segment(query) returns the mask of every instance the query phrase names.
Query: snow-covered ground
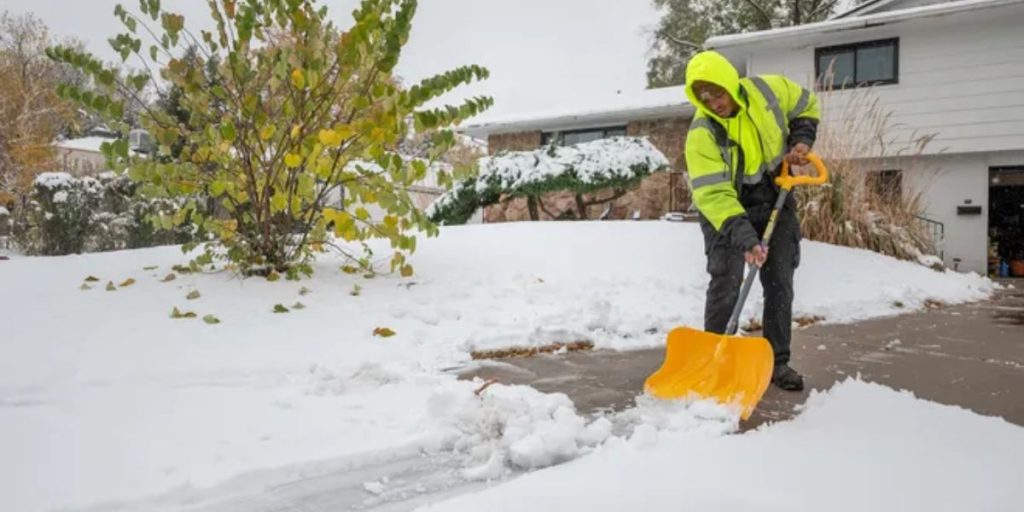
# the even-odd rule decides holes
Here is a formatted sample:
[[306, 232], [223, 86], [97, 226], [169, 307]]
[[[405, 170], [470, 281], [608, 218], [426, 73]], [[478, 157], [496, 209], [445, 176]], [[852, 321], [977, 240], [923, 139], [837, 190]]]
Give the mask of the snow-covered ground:
[[1024, 480], [1019, 469], [1024, 453], [1024, 429], [997, 418], [982, 417], [958, 408], [927, 402], [882, 386], [849, 380], [822, 394], [813, 394], [798, 418], [739, 436], [710, 435], [705, 431], [645, 428], [628, 437], [609, 440], [594, 454], [545, 471], [530, 474], [491, 489], [420, 509], [424, 512], [589, 511], [657, 510], [772, 511], [945, 511], [982, 510], [990, 512], [1020, 511]]
[[[698, 432], [713, 439], [735, 428], [735, 416], [706, 404], [681, 405], [677, 411], [656, 403], [609, 418], [582, 418], [563, 395], [544, 395], [527, 388], [492, 386], [477, 397], [479, 383], [457, 381], [447, 370], [468, 362], [470, 350], [590, 339], [601, 348], [626, 349], [661, 345], [666, 331], [679, 323], [700, 326], [706, 277], [700, 231], [693, 223], [627, 222], [527, 223], [443, 228], [439, 238], [420, 240], [413, 278], [378, 276], [370, 279], [337, 271], [342, 261], [324, 257], [313, 279], [300, 282], [242, 280], [226, 272], [165, 278], [184, 258], [175, 247], [53, 258], [20, 257], [0, 263], [0, 309], [3, 313], [0, 363], [0, 509], [27, 511], [107, 505], [161, 495], [186, 496], [249, 472], [327, 461], [335, 468], [422, 454], [448, 457], [462, 479], [485, 479], [564, 462], [596, 450], [573, 468], [619, 454], [627, 461], [638, 440], [658, 438], [658, 430]], [[993, 285], [979, 276], [940, 272], [864, 252], [804, 241], [802, 263], [797, 273], [795, 314], [845, 321], [909, 311], [930, 299], [951, 303], [985, 298]], [[802, 427], [797, 423], [753, 435], [714, 442], [728, 459], [732, 447], [757, 442], [766, 452], [799, 446], [805, 440], [785, 432]], [[863, 417], [887, 421], [892, 408], [880, 399], [856, 404], [870, 409], [852, 429], [865, 429]], [[840, 444], [844, 433], [825, 420], [819, 442]], [[365, 481], [367, 498], [388, 493], [388, 481]], [[758, 466], [784, 475], [785, 461], [765, 460]], [[994, 436], [974, 447], [986, 456], [1000, 444]], [[761, 306], [755, 289], [745, 314], [755, 315]], [[170, 319], [172, 308], [195, 313], [197, 318]], [[911, 446], [892, 460], [909, 462], [916, 453]], [[964, 424], [989, 421], [960, 412]], [[392, 329], [394, 337], [374, 336], [376, 328]], [[221, 323], [205, 324], [205, 315], [214, 315]], [[885, 464], [862, 457], [858, 465]], [[273, 313], [279, 303], [291, 312]], [[917, 428], [935, 430], [927, 421]]]

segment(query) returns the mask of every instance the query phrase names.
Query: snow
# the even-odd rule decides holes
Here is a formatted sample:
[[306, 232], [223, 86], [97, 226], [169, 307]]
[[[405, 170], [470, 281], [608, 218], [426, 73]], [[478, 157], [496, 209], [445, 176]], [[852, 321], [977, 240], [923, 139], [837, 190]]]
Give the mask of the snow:
[[515, 114], [504, 113], [500, 110], [494, 112], [486, 111], [475, 117], [463, 127], [464, 131], [473, 134], [485, 129], [493, 131], [499, 127], [516, 125], [535, 124], [542, 121], [552, 122], [559, 120], [563, 122], [599, 115], [613, 113], [641, 112], [650, 110], [677, 109], [681, 110], [689, 104], [685, 91], [685, 86], [675, 86], [650, 89], [630, 90], [613, 94], [593, 94], [579, 98], [568, 98], [551, 107], [529, 111], [518, 110]]
[[55, 147], [66, 149], [99, 153], [101, 152], [101, 145], [106, 142], [113, 143], [117, 139], [106, 137], [91, 136], [79, 138], [63, 140], [55, 143]]
[[704, 43], [704, 47], [721, 51], [725, 48], [734, 48], [746, 45], [766, 44], [781, 39], [854, 29], [883, 24], [890, 24], [908, 20], [942, 16], [950, 16], [965, 12], [981, 9], [1014, 6], [1020, 0], [956, 0], [895, 10], [886, 10], [859, 15], [852, 15], [841, 17], [834, 17], [824, 21], [759, 31], [721, 35], [709, 37]]
[[[514, 151], [480, 158], [478, 162], [479, 172], [476, 178], [476, 192], [483, 193], [492, 186], [502, 190], [515, 190], [534, 185], [571, 173], [583, 183], [596, 183], [604, 179], [615, 178], [629, 178], [637, 176], [642, 172], [651, 172], [670, 165], [666, 157], [645, 137], [612, 137], [570, 146], [546, 147], [530, 151]], [[426, 212], [428, 216], [457, 198], [467, 184], [460, 183], [433, 202]]]
[[516, 188], [550, 179], [571, 171], [584, 183], [596, 182], [603, 177], [631, 177], [636, 175], [635, 167], [641, 167], [650, 170], [669, 165], [667, 158], [645, 138], [613, 137], [570, 146], [558, 146], [530, 151], [518, 151], [480, 158], [480, 170], [478, 182], [487, 182], [493, 177], [499, 180], [503, 189]]
[[[177, 247], [57, 257], [17, 258], [0, 265], [0, 311], [5, 311], [0, 356], [0, 510], [30, 511], [114, 504], [168, 493], [181, 497], [250, 472], [318, 461], [386, 460], [404, 454], [450, 454], [465, 478], [486, 480], [570, 461], [599, 460], [633, 442], [659, 443], [664, 432], [684, 432], [714, 438], [735, 429], [735, 416], [707, 404], [647, 404], [607, 419], [580, 417], [564, 395], [546, 395], [527, 388], [458, 381], [447, 370], [469, 363], [471, 350], [589, 339], [599, 348], [624, 349], [661, 346], [666, 331], [677, 324], [700, 325], [707, 279], [700, 228], [689, 222], [616, 222], [516, 223], [445, 227], [438, 238], [419, 240], [413, 277], [380, 276], [370, 279], [337, 271], [343, 260], [329, 256], [316, 263], [316, 277], [302, 282], [243, 280], [225, 271], [180, 275], [170, 283], [161, 281], [184, 258]], [[804, 241], [801, 268], [797, 270], [795, 314], [824, 316], [827, 322], [840, 322], [921, 309], [928, 299], [951, 303], [987, 298], [995, 285], [978, 275], [941, 272], [875, 254]], [[793, 440], [788, 447], [803, 450], [839, 438], [840, 424], [823, 439]], [[925, 422], [919, 429], [922, 442], [946, 432], [945, 423]], [[744, 442], [730, 436], [717, 442], [726, 458]], [[271, 313], [275, 304], [291, 306], [299, 300], [307, 307], [284, 314]], [[197, 313], [198, 319], [170, 319], [174, 307]], [[757, 315], [761, 306], [755, 289], [744, 316]], [[389, 483], [368, 478], [369, 489], [389, 493]], [[393, 338], [373, 336], [379, 326], [395, 330]], [[700, 461], [707, 449], [682, 443]], [[99, 278], [87, 291], [79, 288], [89, 275]], [[210, 326], [199, 320], [210, 313], [222, 321]], [[879, 401], [881, 417], [899, 413]], [[616, 441], [624, 430], [632, 432], [629, 442]], [[193, 289], [202, 292], [198, 300], [185, 299]], [[378, 254], [389, 254], [384, 243], [375, 246]], [[876, 428], [863, 422], [845, 428]], [[780, 426], [783, 441], [792, 427]]]
[[495, 512], [584, 510], [593, 512], [645, 509], [653, 510], [780, 511], [859, 511], [870, 510], [959, 511], [964, 510], [1017, 511], [1024, 493], [1019, 466], [1024, 453], [1024, 429], [997, 418], [984, 417], [965, 410], [921, 400], [907, 393], [851, 379], [810, 397], [801, 415], [791, 421], [770, 425], [744, 435], [722, 435], [704, 430], [643, 429], [606, 442], [597, 453], [567, 464], [523, 476], [508, 483], [417, 510], [427, 512], [491, 511]]
[[9, 216], [10, 214], [9, 210], [6, 207], [0, 206], [0, 216]]
[[53, 203], [64, 203], [68, 200], [68, 195], [67, 191], [62, 190], [55, 193], [53, 197]]
[[77, 180], [71, 174], [64, 172], [45, 172], [37, 175], [34, 181], [34, 185], [51, 189], [68, 187]]

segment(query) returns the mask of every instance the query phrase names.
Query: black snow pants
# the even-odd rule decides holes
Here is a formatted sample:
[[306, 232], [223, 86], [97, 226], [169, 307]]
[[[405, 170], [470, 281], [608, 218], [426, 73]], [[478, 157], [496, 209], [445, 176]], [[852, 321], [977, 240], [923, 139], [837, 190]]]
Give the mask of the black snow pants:
[[[799, 263], [801, 234], [793, 197], [789, 196], [780, 214], [769, 246], [768, 257], [759, 274], [764, 293], [764, 307], [762, 321], [764, 335], [772, 345], [776, 365], [789, 363], [790, 351], [794, 273]], [[711, 277], [705, 304], [705, 330], [709, 332], [724, 333], [738, 296], [746, 268], [743, 249], [729, 244], [727, 234], [718, 231], [702, 216], [700, 221], [704, 237], [707, 271]], [[778, 191], [769, 178], [741, 196], [741, 201], [758, 236], [763, 236]]]

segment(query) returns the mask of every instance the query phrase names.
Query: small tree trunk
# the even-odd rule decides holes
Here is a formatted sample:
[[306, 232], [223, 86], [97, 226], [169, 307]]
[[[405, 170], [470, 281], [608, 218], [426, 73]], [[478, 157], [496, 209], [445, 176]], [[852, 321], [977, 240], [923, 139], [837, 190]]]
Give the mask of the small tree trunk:
[[583, 198], [582, 194], [576, 194], [575, 197], [578, 213], [578, 218], [581, 220], [588, 220], [587, 210], [587, 206]]
[[531, 195], [527, 197], [527, 204], [530, 217], [531, 221], [539, 221], [539, 214], [537, 201], [538, 201], [536, 196]]

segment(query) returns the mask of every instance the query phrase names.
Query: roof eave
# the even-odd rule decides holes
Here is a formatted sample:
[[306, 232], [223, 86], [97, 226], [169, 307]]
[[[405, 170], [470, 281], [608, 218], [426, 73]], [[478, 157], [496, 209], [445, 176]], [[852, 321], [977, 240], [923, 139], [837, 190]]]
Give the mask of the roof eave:
[[640, 108], [562, 115], [518, 121], [501, 121], [467, 125], [455, 131], [477, 138], [485, 138], [490, 135], [535, 131], [556, 131], [591, 128], [635, 121], [674, 117], [685, 117], [692, 116], [694, 108], [688, 103]]
[[872, 27], [885, 24], [929, 17], [950, 15], [962, 12], [1001, 7], [1021, 3], [1022, 0], [997, 0], [981, 1], [967, 0], [964, 1], [932, 5], [922, 7], [826, 21], [791, 27], [762, 31], [711, 37], [705, 43], [708, 48], [719, 49], [823, 33]]

